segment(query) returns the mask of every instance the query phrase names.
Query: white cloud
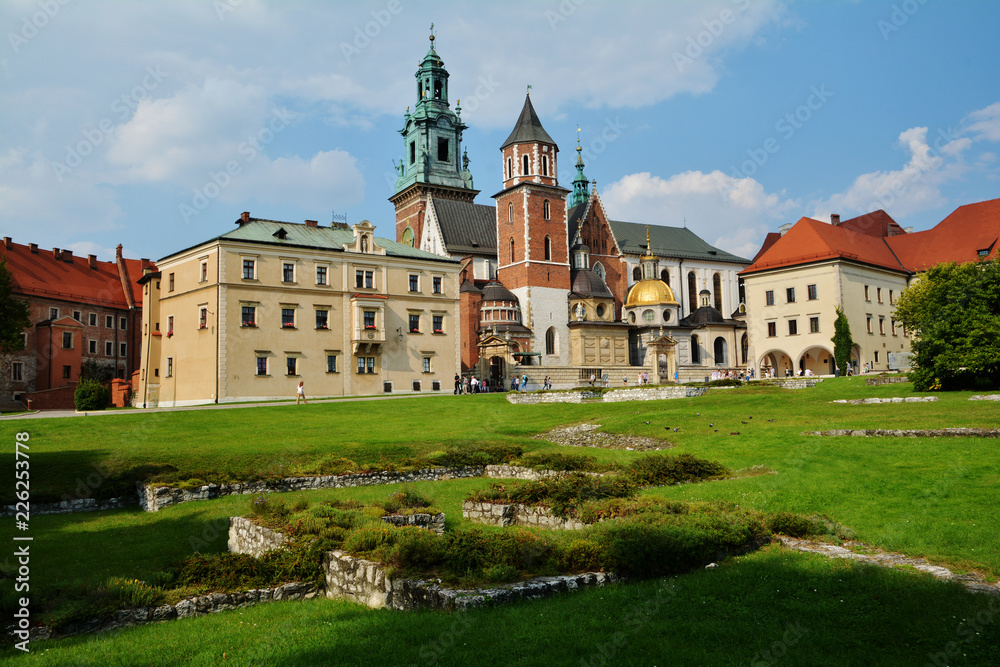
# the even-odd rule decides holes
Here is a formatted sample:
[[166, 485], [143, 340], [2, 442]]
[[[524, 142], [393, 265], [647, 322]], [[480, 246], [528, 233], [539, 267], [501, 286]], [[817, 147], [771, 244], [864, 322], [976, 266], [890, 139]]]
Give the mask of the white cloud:
[[625, 176], [604, 189], [601, 195], [609, 215], [613, 218], [669, 226], [686, 226], [713, 245], [743, 257], [752, 257], [759, 248], [765, 234], [776, 221], [783, 220], [798, 204], [775, 193], [766, 193], [762, 185], [752, 178], [735, 178], [716, 170], [709, 173], [691, 171], [674, 175], [667, 179], [644, 172]]
[[1000, 101], [982, 109], [974, 111], [967, 116], [964, 120], [966, 127], [966, 131], [976, 134], [976, 139], [984, 139], [990, 141], [1000, 141]]

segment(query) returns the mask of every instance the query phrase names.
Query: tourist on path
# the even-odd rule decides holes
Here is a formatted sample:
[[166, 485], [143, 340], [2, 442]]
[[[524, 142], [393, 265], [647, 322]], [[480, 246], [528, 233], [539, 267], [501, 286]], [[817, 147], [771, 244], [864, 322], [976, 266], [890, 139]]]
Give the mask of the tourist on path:
[[297, 388], [296, 393], [296, 403], [298, 406], [300, 399], [304, 404], [308, 404], [307, 403], [304, 391], [304, 382], [300, 381]]

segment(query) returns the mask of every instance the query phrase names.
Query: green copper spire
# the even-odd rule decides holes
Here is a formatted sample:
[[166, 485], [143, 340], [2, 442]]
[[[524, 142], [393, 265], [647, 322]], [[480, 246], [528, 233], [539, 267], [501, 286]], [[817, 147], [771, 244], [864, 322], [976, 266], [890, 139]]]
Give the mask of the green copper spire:
[[587, 202], [589, 198], [589, 182], [583, 171], [585, 165], [582, 158], [582, 148], [580, 144], [580, 137], [579, 135], [582, 129], [578, 128], [578, 140], [576, 150], [578, 155], [576, 163], [576, 175], [572, 183], [573, 190], [568, 202], [569, 208]]
[[451, 109], [448, 100], [448, 72], [434, 47], [435, 37], [431, 23], [430, 48], [420, 63], [415, 75], [417, 82], [417, 100], [412, 112], [408, 112], [404, 117], [404, 126], [399, 132], [404, 138], [405, 155], [402, 163], [397, 165], [397, 178], [395, 188], [397, 194], [417, 183], [438, 185], [467, 189], [473, 189], [472, 176], [464, 162], [461, 147], [462, 133], [467, 127], [462, 121], [460, 115]]

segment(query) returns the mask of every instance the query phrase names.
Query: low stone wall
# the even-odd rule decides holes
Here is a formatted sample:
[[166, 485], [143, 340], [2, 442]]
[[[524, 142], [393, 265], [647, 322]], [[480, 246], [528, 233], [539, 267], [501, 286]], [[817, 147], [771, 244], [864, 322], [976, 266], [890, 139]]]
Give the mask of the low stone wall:
[[168, 605], [122, 610], [109, 619], [94, 619], [70, 625], [55, 634], [48, 628], [40, 627], [31, 639], [47, 639], [55, 636], [64, 637], [87, 633], [109, 631], [148, 623], [203, 615], [236, 609], [256, 604], [275, 601], [313, 599], [321, 593], [313, 583], [292, 582], [273, 588], [259, 589], [230, 593], [216, 593], [185, 599], [174, 605]]
[[994, 394], [990, 395], [976, 395], [972, 396], [969, 400], [977, 400], [996, 401], [1000, 401], [1000, 394]]
[[[521, 466], [509, 465], [486, 465], [484, 472], [484, 476], [489, 478], [502, 479], [514, 479], [532, 481], [538, 481], [544, 479], [555, 477], [559, 477], [573, 474], [578, 471], [537, 470], [530, 468]], [[602, 473], [583, 473], [590, 475], [600, 476]]]
[[902, 397], [880, 398], [849, 399], [841, 399], [830, 401], [833, 403], [858, 405], [867, 404], [905, 403], [935, 402], [939, 400], [937, 396], [924, 396], [922, 397]]
[[593, 398], [608, 402], [662, 400], [693, 397], [702, 395], [707, 391], [707, 387], [689, 387], [672, 385], [670, 386], [657, 386], [622, 388], [606, 391], [599, 395], [595, 393], [574, 391], [564, 392], [508, 392], [506, 398], [510, 403], [518, 405], [550, 403], [580, 403], [585, 399]]
[[230, 524], [228, 542], [228, 550], [233, 553], [249, 554], [257, 558], [269, 551], [283, 547], [287, 542], [287, 538], [281, 533], [258, 525], [250, 520], [243, 517], [230, 517]]
[[814, 431], [802, 433], [804, 435], [829, 436], [878, 437], [969, 437], [996, 438], [1000, 437], [1000, 428], [947, 428], [943, 429], [909, 430], [871, 429], [854, 430], [850, 429], [839, 429], [824, 431]]
[[763, 380], [769, 383], [775, 384], [786, 389], [800, 389], [813, 388], [819, 383], [823, 381], [823, 378], [814, 378], [797, 377], [795, 378], [778, 378]]
[[492, 604], [499, 604], [524, 599], [532, 599], [592, 586], [602, 586], [620, 579], [609, 573], [597, 573], [537, 578], [524, 582], [487, 589], [462, 590], [441, 588], [439, 584], [418, 580], [394, 579], [386, 576], [384, 568], [378, 563], [354, 557], [344, 551], [331, 551], [324, 556], [323, 565], [327, 597], [347, 599], [374, 608], [388, 608], [404, 610], [423, 608], [450, 610], [465, 610]]
[[429, 530], [439, 535], [443, 534], [445, 530], [445, 525], [446, 515], [443, 513], [432, 514], [422, 513], [403, 515], [390, 515], [382, 517], [382, 521], [397, 526], [413, 526]]
[[169, 486], [139, 485], [139, 502], [145, 511], [154, 512], [174, 504], [198, 500], [207, 500], [229, 495], [290, 492], [323, 488], [341, 488], [426, 481], [432, 481], [483, 476], [483, 466], [470, 466], [458, 468], [437, 468], [406, 472], [378, 472], [308, 477], [294, 477], [273, 481], [262, 481], [250, 483], [221, 484], [209, 484], [193, 490], [185, 490]]
[[[67, 513], [100, 511], [118, 509], [134, 506], [138, 504], [135, 498], [124, 498], [120, 497], [100, 501], [90, 498], [77, 499], [53, 503], [30, 503], [31, 515], [63, 514]], [[0, 516], [14, 516], [16, 511], [16, 505], [7, 505], [0, 509]]]
[[589, 526], [576, 519], [560, 517], [553, 515], [550, 509], [545, 507], [516, 504], [506, 504], [470, 501], [463, 501], [463, 517], [468, 520], [483, 524], [503, 527], [512, 526], [528, 526], [564, 530], [579, 530]]
[[884, 377], [880, 377], [866, 378], [865, 383], [869, 386], [877, 386], [909, 382], [908, 376], [886, 376]]

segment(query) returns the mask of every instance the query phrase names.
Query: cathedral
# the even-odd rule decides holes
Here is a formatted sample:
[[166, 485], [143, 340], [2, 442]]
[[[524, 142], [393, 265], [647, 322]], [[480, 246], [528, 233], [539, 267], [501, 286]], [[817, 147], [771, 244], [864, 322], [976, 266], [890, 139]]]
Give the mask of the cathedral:
[[462, 150], [463, 124], [460, 103], [451, 108], [448, 93], [448, 73], [432, 42], [416, 73], [416, 105], [407, 108], [402, 129], [404, 156], [395, 166], [398, 176], [391, 199], [396, 211], [396, 241], [460, 262], [461, 371], [488, 381], [492, 387], [504, 386], [512, 376], [528, 376], [528, 389], [538, 389], [546, 376], [557, 389], [579, 386], [594, 377], [617, 387], [647, 377], [650, 383], [702, 380], [716, 372], [746, 367], [748, 344], [738, 273], [751, 262], [714, 247], [687, 229], [611, 220], [594, 185], [588, 181], [578, 138], [575, 176], [569, 189], [559, 184], [559, 147], [541, 123], [528, 94], [510, 134], [500, 147], [503, 179], [492, 205], [478, 204], [467, 154]]

